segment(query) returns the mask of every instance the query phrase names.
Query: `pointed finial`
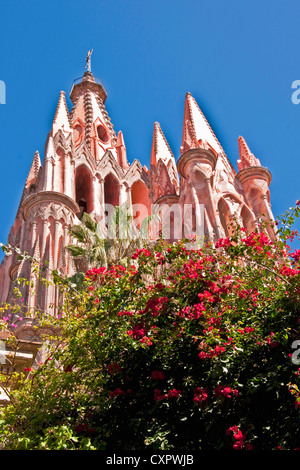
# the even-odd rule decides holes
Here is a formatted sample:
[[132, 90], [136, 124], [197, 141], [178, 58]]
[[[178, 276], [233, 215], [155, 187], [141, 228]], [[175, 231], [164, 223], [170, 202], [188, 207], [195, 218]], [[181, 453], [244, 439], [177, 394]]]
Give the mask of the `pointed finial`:
[[182, 144], [180, 150], [183, 153], [190, 148], [198, 148], [198, 147], [210, 149], [216, 155], [221, 153], [224, 154], [222, 147], [212, 129], [203, 113], [199, 107], [196, 101], [190, 92], [186, 92], [186, 95], [184, 109], [184, 120], [183, 127]]
[[116, 147], [117, 153], [117, 159], [120, 166], [123, 170], [128, 170], [129, 166], [127, 159], [126, 150], [124, 139], [122, 131], [119, 131], [117, 137]]
[[59, 129], [63, 129], [65, 133], [66, 132], [70, 133], [71, 132], [70, 121], [70, 117], [67, 105], [64, 91], [60, 91], [59, 98], [54, 117], [52, 125], [52, 134], [54, 137], [56, 133]]
[[35, 177], [37, 175], [39, 170], [41, 166], [41, 162], [39, 152], [37, 149], [34, 155], [32, 164], [34, 168]]
[[37, 150], [34, 155], [30, 169], [25, 183], [25, 188], [29, 188], [31, 184], [32, 184], [36, 183], [36, 181], [39, 171], [41, 167], [41, 163], [40, 156], [38, 150]]
[[240, 157], [244, 157], [249, 158], [253, 155], [248, 146], [245, 140], [242, 136], [240, 136], [238, 137], [238, 141], [239, 151]]
[[91, 57], [93, 50], [92, 48], [91, 50], [89, 50], [86, 58], [85, 69], [89, 72], [91, 72]]
[[239, 156], [238, 165], [239, 171], [242, 169], [254, 166], [260, 166], [260, 161], [253, 154], [250, 150], [245, 140], [242, 136], [239, 136], [238, 139], [239, 152]]
[[154, 122], [153, 135], [151, 154], [151, 164], [156, 166], [159, 159], [163, 160], [166, 163], [171, 160], [175, 161], [174, 156], [169, 145], [165, 136], [162, 130], [159, 122]]
[[117, 139], [116, 146], [117, 147], [123, 146], [125, 148], [124, 136], [123, 135], [122, 131], [119, 131], [117, 135]]

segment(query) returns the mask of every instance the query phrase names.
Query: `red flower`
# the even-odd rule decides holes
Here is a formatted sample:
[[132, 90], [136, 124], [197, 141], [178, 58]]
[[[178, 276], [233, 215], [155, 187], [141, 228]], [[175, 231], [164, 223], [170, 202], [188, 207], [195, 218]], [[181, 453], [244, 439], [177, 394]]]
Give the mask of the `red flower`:
[[254, 330], [254, 328], [250, 327], [245, 327], [244, 331], [248, 333], [251, 332], [255, 331]]
[[300, 271], [292, 268], [285, 265], [279, 270], [280, 274], [288, 276], [294, 276], [300, 273]]
[[253, 445], [245, 442], [246, 436], [239, 429], [237, 425], [231, 427], [226, 431], [226, 435], [230, 435], [232, 433], [235, 440], [234, 444], [233, 445], [233, 449], [238, 450], [244, 449], [249, 450], [253, 450]]
[[205, 290], [203, 293], [199, 293], [198, 296], [200, 300], [205, 300], [212, 303], [216, 300], [215, 299], [211, 293], [209, 291]]
[[233, 432], [238, 432], [238, 426], [235, 425], [231, 427], [226, 431], [226, 435], [229, 435]]
[[145, 255], [147, 257], [151, 256], [151, 252], [145, 248], [141, 249], [137, 249], [135, 253], [133, 254], [131, 258], [133, 259], [137, 259], [140, 255]]
[[109, 393], [110, 397], [114, 398], [118, 396], [122, 396], [125, 395], [125, 392], [120, 389], [121, 388], [116, 388], [115, 390]]
[[244, 445], [247, 451], [248, 450], [253, 450], [254, 448], [254, 446], [253, 445], [249, 443], [245, 443]]
[[208, 398], [207, 389], [205, 388], [198, 387], [194, 390], [194, 394], [193, 401], [199, 405], [204, 405], [206, 402]]
[[149, 346], [151, 346], [153, 344], [151, 340], [146, 336], [145, 336], [139, 340], [141, 343], [144, 343], [148, 345]]
[[127, 333], [128, 335], [134, 337], [132, 338], [137, 339], [145, 336], [146, 331], [145, 330], [141, 325], [135, 325], [132, 330], [128, 330]]
[[231, 398], [232, 394], [236, 397], [239, 393], [237, 389], [231, 389], [231, 388], [227, 386], [223, 386], [219, 384], [214, 390], [214, 393], [216, 397], [224, 396], [226, 398]]
[[169, 390], [168, 393], [168, 398], [179, 398], [180, 394], [182, 393], [181, 390], [171, 389], [173, 390]]
[[166, 397], [167, 399], [167, 395], [163, 394], [162, 394], [161, 390], [157, 389], [155, 389], [154, 392], [154, 401], [157, 402], [165, 399]]
[[221, 238], [216, 242], [215, 247], [217, 248], [222, 247], [226, 247], [231, 245], [231, 242], [229, 238], [228, 237], [226, 238]]
[[266, 234], [262, 233], [259, 234], [255, 232], [252, 232], [248, 237], [244, 238], [241, 240], [246, 246], [251, 247], [249, 246], [256, 247], [258, 252], [262, 252], [261, 247], [265, 246], [272, 245], [272, 241], [268, 238]]
[[243, 434], [239, 429], [235, 434], [233, 434], [234, 439], [237, 440], [244, 440], [246, 436], [244, 435]]
[[121, 310], [123, 311], [119, 311], [118, 314], [118, 316], [132, 316], [135, 314], [131, 311]]
[[96, 281], [100, 274], [101, 274], [105, 273], [106, 269], [105, 267], [102, 267], [98, 268], [93, 268], [87, 271], [85, 275], [86, 279], [93, 281]]
[[148, 312], [149, 310], [153, 313], [152, 314], [154, 317], [158, 315], [164, 306], [167, 301], [168, 303], [168, 297], [159, 297], [157, 298], [152, 298], [148, 300], [144, 309], [139, 311], [139, 314], [143, 314]]
[[294, 251], [295, 252], [290, 254], [291, 258], [292, 258], [296, 261], [299, 261], [300, 257], [300, 249], [297, 249]]
[[219, 356], [220, 355], [224, 352], [225, 352], [225, 348], [223, 346], [219, 346], [217, 345], [213, 351], [213, 355], [215, 356]]
[[244, 445], [244, 442], [242, 441], [238, 441], [233, 444], [233, 449], [238, 450], [239, 450], [243, 449]]
[[110, 375], [114, 375], [116, 373], [121, 371], [122, 370], [120, 366], [115, 362], [116, 363], [109, 364], [107, 368], [107, 370]]
[[168, 391], [167, 395], [162, 393], [160, 389], [155, 389], [154, 392], [154, 401], [161, 401], [165, 399], [168, 399], [179, 398], [182, 392], [181, 391], [176, 389], [172, 389]]
[[201, 351], [198, 355], [199, 359], [203, 360], [204, 359], [207, 357], [210, 357], [203, 351]]
[[160, 290], [165, 288], [164, 284], [161, 283], [157, 283], [155, 286], [156, 289]]
[[164, 380], [165, 378], [165, 374], [163, 372], [159, 371], [152, 371], [151, 376], [152, 379], [155, 380]]

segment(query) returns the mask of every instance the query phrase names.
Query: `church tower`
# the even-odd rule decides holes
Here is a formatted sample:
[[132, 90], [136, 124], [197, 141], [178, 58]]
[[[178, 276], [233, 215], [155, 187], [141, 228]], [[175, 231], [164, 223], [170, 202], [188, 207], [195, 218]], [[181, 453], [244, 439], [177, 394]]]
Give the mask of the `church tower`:
[[[271, 179], [271, 174], [250, 151], [244, 139], [239, 136], [238, 143], [239, 152], [238, 173], [234, 170], [210, 125], [191, 94], [186, 94], [184, 108], [182, 140], [179, 157], [177, 162], [159, 123], [154, 123], [149, 169], [134, 158], [131, 164], [128, 160], [124, 136], [121, 130], [116, 133], [105, 107], [107, 93], [101, 81], [92, 75], [89, 54], [85, 74], [73, 83], [70, 95], [73, 107], [69, 113], [64, 91], [60, 92], [52, 126], [46, 140], [42, 164], [39, 152], [35, 153], [25, 185], [16, 218], [8, 238], [8, 243], [37, 258], [48, 267], [44, 275], [50, 279], [50, 272], [56, 269], [67, 275], [72, 275], [76, 269], [65, 247], [72, 242], [68, 231], [72, 225], [79, 224], [83, 213], [88, 212], [99, 224], [104, 223], [106, 205], [119, 206], [126, 202], [139, 228], [142, 219], [151, 213], [153, 205], [169, 218], [170, 226], [166, 237], [170, 242], [194, 233], [200, 222], [205, 237], [214, 242], [230, 234], [229, 223], [235, 218], [249, 231], [256, 227], [259, 218], [273, 219], [270, 204], [269, 186]], [[31, 270], [29, 260], [22, 260], [15, 253], [4, 257], [0, 269], [0, 303], [10, 302], [13, 296], [14, 280], [23, 277], [30, 280], [29, 285], [23, 287], [23, 308], [34, 318], [36, 310], [41, 310], [57, 316], [60, 299], [58, 287], [40, 284]], [[270, 237], [274, 237], [274, 233], [270, 231]]]
[[[271, 179], [270, 171], [260, 166], [260, 162], [250, 152], [243, 138], [239, 137], [239, 156], [238, 167], [240, 171], [237, 174], [227, 157], [222, 147], [208, 122], [192, 95], [187, 92], [185, 103], [181, 154], [178, 160], [177, 165], [181, 181], [179, 202], [183, 206], [189, 203], [193, 205], [192, 220], [185, 220], [185, 224], [192, 224], [193, 229], [198, 217], [204, 221], [203, 228], [204, 235], [209, 239], [215, 242], [220, 238], [230, 235], [230, 225], [234, 218], [249, 232], [256, 227], [258, 219], [266, 215], [269, 220], [273, 220], [268, 189]], [[199, 214], [199, 206], [203, 212]]]

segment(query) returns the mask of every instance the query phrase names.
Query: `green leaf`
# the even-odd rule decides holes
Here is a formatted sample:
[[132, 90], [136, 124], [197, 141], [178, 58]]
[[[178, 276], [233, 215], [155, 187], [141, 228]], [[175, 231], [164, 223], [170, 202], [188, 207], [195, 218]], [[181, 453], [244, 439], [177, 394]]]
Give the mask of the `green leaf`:
[[72, 255], [72, 256], [76, 257], [85, 256], [86, 254], [86, 249], [83, 248], [78, 246], [79, 245], [69, 245], [65, 248], [68, 249]]

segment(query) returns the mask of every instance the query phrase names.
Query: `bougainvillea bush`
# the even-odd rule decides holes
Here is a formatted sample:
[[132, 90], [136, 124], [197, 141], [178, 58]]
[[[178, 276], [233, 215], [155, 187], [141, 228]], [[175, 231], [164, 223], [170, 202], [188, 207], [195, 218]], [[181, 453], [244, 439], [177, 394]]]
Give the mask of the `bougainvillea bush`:
[[289, 226], [299, 211], [298, 205], [287, 213], [278, 228], [278, 239], [271, 241], [265, 228], [248, 233], [236, 226], [233, 236], [193, 249], [184, 241], [169, 245], [161, 239], [153, 246], [138, 249], [127, 266], [96, 267], [86, 272], [82, 284], [65, 279], [56, 279], [64, 290], [65, 302], [57, 319], [50, 319], [59, 332], [43, 362], [33, 370], [26, 370], [20, 386], [12, 395], [10, 405], [1, 411], [0, 438], [6, 449], [93, 449], [118, 450], [173, 449], [186, 451], [239, 449], [252, 450], [295, 449], [300, 447], [299, 419], [300, 407], [299, 383], [300, 379], [300, 345], [299, 323], [300, 319], [300, 250], [288, 247], [296, 233]]

